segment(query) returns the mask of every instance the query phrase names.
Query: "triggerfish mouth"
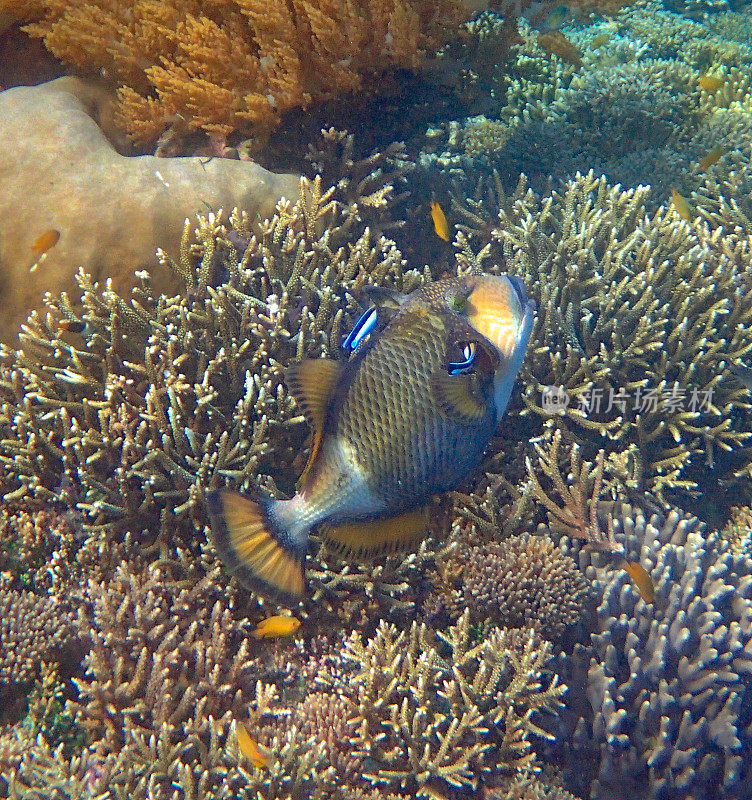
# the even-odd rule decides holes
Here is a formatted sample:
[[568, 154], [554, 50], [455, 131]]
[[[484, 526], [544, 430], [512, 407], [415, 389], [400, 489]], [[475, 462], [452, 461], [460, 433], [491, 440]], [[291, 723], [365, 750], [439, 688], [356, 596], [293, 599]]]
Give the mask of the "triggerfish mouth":
[[394, 551], [426, 534], [428, 526], [427, 506], [434, 495], [456, 488], [478, 465], [509, 400], [531, 334], [535, 309], [520, 278], [472, 274], [428, 283], [406, 296], [375, 286], [365, 290], [372, 304], [342, 343], [350, 360], [308, 359], [291, 366], [286, 375], [287, 385], [304, 411], [313, 431], [311, 452], [294, 497], [290, 500], [250, 497], [226, 490], [208, 492], [207, 499], [213, 542], [220, 555], [243, 585], [286, 600], [304, 595], [304, 563], [311, 530], [317, 526], [328, 542], [346, 556], [363, 557]]

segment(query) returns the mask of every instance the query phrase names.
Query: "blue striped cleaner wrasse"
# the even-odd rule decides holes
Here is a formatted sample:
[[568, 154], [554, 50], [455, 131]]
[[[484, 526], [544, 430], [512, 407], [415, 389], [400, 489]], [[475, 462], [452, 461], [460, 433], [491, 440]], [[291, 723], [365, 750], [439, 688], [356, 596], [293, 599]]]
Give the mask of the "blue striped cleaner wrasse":
[[407, 296], [376, 287], [365, 290], [372, 304], [342, 343], [349, 360], [308, 359], [290, 367], [285, 382], [305, 413], [313, 432], [310, 457], [291, 500], [245, 496], [225, 489], [206, 494], [212, 538], [220, 556], [245, 586], [282, 599], [299, 598], [304, 592], [304, 564], [310, 532], [317, 525], [329, 544], [346, 556], [364, 557], [400, 548], [426, 534], [428, 523], [426, 507], [433, 496], [455, 488], [478, 465], [508, 402], [531, 334], [535, 307], [519, 278], [475, 274], [428, 283]]

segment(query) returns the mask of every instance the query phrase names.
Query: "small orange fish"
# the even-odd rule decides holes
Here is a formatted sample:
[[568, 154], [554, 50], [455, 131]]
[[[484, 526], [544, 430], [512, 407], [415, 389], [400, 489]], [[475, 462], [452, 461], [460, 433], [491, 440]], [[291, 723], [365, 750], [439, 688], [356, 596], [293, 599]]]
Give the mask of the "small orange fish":
[[719, 77], [707, 74], [703, 74], [699, 79], [699, 84], [702, 89], [712, 94], [718, 90], [723, 85], [724, 81]]
[[605, 32], [595, 36], [589, 43], [589, 47], [592, 49], [598, 49], [606, 44], [610, 41], [611, 33]]
[[58, 329], [66, 332], [79, 333], [83, 332], [86, 327], [86, 323], [80, 321], [68, 319], [60, 319], [57, 324]]
[[699, 166], [701, 170], [705, 170], [719, 161], [720, 158], [727, 152], [727, 148], [722, 146], [718, 146], [709, 151], [699, 162]]
[[53, 229], [48, 229], [37, 238], [31, 246], [31, 250], [36, 256], [40, 257], [50, 249], [57, 244], [60, 238], [60, 231]]
[[582, 55], [579, 49], [559, 31], [555, 31], [538, 34], [538, 44], [549, 53], [555, 55], [579, 68], [583, 65]]
[[652, 603], [655, 599], [655, 586], [650, 576], [644, 568], [637, 562], [633, 562], [625, 561], [624, 568], [627, 571], [639, 592], [642, 599], [647, 603]]
[[692, 210], [688, 202], [676, 189], [672, 189], [672, 201], [675, 209], [682, 219], [690, 223], [694, 217]]
[[300, 628], [301, 624], [300, 620], [293, 616], [285, 615], [274, 615], [263, 620], [258, 624], [252, 634], [257, 638], [276, 638], [288, 636], [294, 633]]
[[431, 202], [431, 215], [434, 225], [434, 230], [439, 237], [445, 241], [450, 242], [450, 231], [447, 219], [440, 205], [437, 201], [433, 200]]
[[256, 769], [262, 769], [267, 768], [270, 760], [268, 755], [262, 751], [257, 742], [252, 738], [243, 724], [237, 721], [236, 728], [238, 744], [239, 749], [243, 756], [251, 762]]

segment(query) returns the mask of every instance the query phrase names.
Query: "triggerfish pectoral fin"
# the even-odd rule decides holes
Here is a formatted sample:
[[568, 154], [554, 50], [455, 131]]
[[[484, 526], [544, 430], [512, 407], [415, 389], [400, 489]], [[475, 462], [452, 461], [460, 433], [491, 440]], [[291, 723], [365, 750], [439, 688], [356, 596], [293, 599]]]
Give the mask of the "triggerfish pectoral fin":
[[313, 463], [317, 458], [322, 440], [328, 400], [342, 374], [342, 365], [334, 360], [323, 359], [305, 359], [291, 366], [286, 370], [285, 381], [296, 401], [300, 405], [313, 432], [313, 436], [309, 458], [306, 466], [298, 481], [298, 488], [302, 487]]
[[419, 508], [393, 517], [357, 522], [356, 521], [325, 527], [324, 532], [327, 543], [343, 556], [352, 557], [369, 557], [399, 551], [426, 533], [429, 525], [427, 508]]
[[304, 592], [304, 567], [305, 549], [276, 527], [269, 515], [268, 510], [273, 501], [257, 501], [234, 492], [221, 490], [207, 493], [207, 508], [211, 523], [213, 541], [218, 553], [240, 582], [251, 588], [266, 591], [272, 590], [282, 598], [300, 598]]

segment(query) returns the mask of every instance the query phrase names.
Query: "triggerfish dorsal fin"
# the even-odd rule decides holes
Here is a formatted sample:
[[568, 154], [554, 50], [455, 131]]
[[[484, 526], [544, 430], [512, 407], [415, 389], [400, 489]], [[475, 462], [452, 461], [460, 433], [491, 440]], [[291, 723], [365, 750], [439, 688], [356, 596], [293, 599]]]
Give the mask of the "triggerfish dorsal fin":
[[347, 557], [369, 557], [399, 551], [409, 546], [412, 542], [426, 534], [429, 523], [427, 508], [418, 508], [393, 517], [357, 522], [344, 523], [333, 526], [322, 526], [322, 531], [328, 544], [341, 555]]
[[208, 492], [206, 496], [207, 508], [211, 524], [212, 538], [216, 549], [222, 559], [239, 581], [250, 588], [259, 589], [268, 593], [270, 589], [282, 599], [302, 597], [304, 590], [304, 566], [305, 550], [275, 525], [269, 516], [268, 509], [274, 501], [258, 501], [230, 491], [221, 490]]
[[363, 292], [372, 304], [381, 312], [384, 319], [388, 319], [401, 309], [409, 296], [396, 291], [387, 287], [370, 285], [363, 288]]
[[323, 359], [305, 359], [291, 366], [286, 370], [285, 379], [286, 384], [303, 411], [312, 429], [312, 445], [308, 461], [298, 482], [298, 487], [303, 485], [310, 469], [318, 454], [321, 444], [328, 403], [334, 388], [342, 376], [343, 366], [338, 361]]

